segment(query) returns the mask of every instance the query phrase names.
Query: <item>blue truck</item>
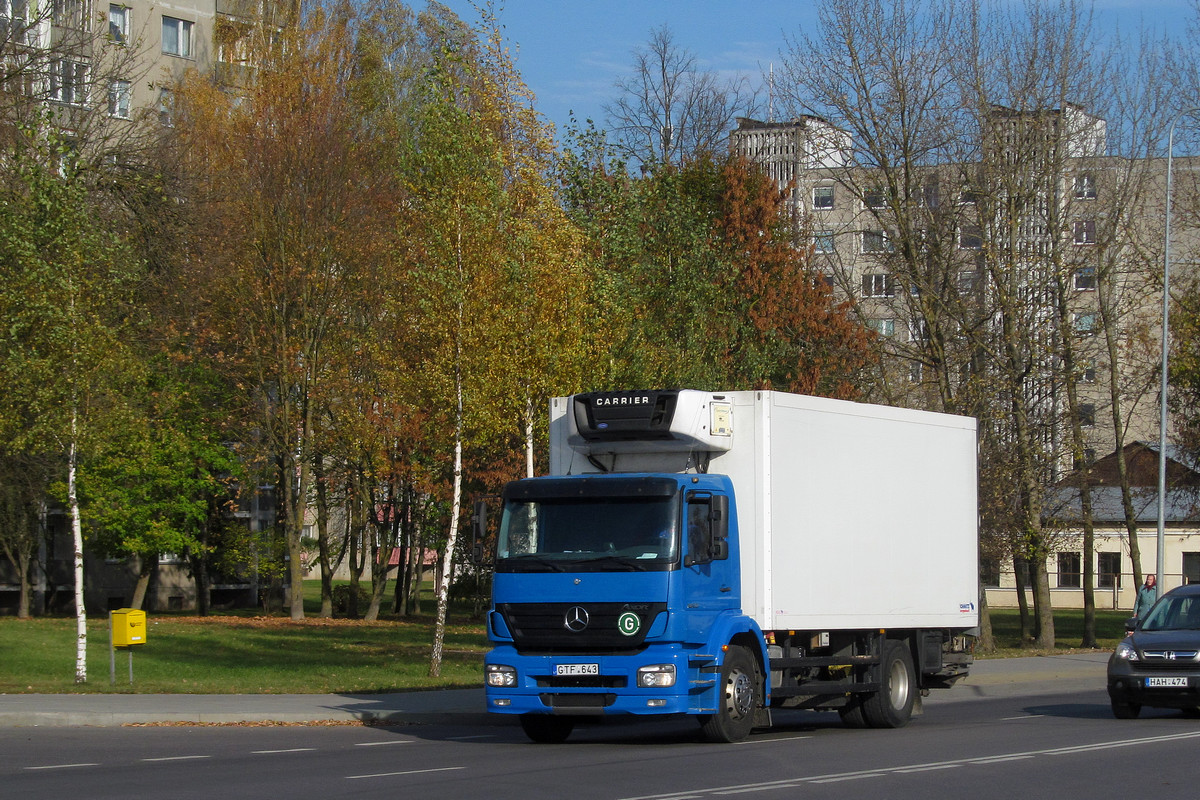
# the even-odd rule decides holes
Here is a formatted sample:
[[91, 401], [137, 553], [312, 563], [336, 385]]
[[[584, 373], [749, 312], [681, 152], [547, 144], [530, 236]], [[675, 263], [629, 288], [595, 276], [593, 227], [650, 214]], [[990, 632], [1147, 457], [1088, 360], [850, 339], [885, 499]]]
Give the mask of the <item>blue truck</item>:
[[693, 715], [708, 740], [732, 743], [771, 723], [771, 708], [832, 710], [849, 726], [894, 728], [906, 725], [931, 689], [948, 687], [967, 674], [978, 617], [976, 439], [974, 419], [770, 391], [714, 392], [674, 390], [588, 393], [553, 399], [550, 416], [550, 475], [511, 482], [503, 489], [499, 519], [489, 526], [487, 501], [476, 504], [476, 553], [495, 569], [486, 631], [494, 646], [484, 661], [487, 711], [519, 715], [524, 732], [535, 742], [564, 742], [580, 718], [599, 715]]

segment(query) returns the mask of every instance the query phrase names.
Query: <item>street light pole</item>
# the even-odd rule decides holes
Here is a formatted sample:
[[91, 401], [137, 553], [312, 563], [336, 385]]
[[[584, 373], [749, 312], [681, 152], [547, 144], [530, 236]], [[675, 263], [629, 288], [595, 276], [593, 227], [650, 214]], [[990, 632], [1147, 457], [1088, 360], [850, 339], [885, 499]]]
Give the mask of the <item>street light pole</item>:
[[1182, 117], [1200, 112], [1200, 107], [1192, 107], [1178, 113], [1169, 125], [1167, 155], [1162, 309], [1161, 318], [1161, 356], [1159, 444], [1156, 570], [1156, 591], [1159, 597], [1164, 591], [1166, 467], [1168, 379], [1170, 256], [1171, 229], [1172, 179], [1174, 136], [1176, 125]]

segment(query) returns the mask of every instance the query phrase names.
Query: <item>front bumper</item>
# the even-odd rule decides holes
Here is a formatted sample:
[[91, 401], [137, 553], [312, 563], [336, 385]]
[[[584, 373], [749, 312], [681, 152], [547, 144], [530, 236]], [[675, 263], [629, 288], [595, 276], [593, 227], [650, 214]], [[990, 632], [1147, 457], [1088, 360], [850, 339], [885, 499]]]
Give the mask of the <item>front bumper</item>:
[[[706, 661], [689, 655], [680, 647], [650, 648], [635, 655], [519, 655], [514, 648], [501, 646], [490, 652], [485, 663], [510, 667], [516, 671], [515, 685], [504, 687], [486, 686], [487, 711], [502, 714], [617, 715], [622, 714], [655, 715], [705, 712], [711, 704], [717, 676]], [[639, 667], [672, 663], [675, 667], [675, 684], [670, 687], [639, 687], [637, 681]], [[557, 674], [559, 665], [597, 665], [597, 675], [561, 676]]]
[[[1110, 670], [1107, 683], [1108, 693], [1113, 702], [1140, 706], [1185, 709], [1200, 708], [1200, 676], [1193, 674], [1172, 673], [1160, 670], [1151, 671], [1128, 670], [1115, 674]], [[1155, 686], [1154, 682], [1164, 682], [1164, 679], [1181, 679], [1186, 682], [1186, 686]]]

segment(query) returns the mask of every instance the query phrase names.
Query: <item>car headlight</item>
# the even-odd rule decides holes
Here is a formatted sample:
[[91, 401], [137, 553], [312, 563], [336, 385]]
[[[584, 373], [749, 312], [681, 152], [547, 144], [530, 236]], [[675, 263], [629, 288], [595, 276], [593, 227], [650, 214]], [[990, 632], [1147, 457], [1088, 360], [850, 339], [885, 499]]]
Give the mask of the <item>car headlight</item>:
[[657, 664], [640, 667], [637, 673], [637, 685], [641, 688], [665, 688], [674, 686], [676, 681], [676, 673], [675, 664]]
[[1132, 662], [1138, 660], [1136, 648], [1127, 640], [1119, 643], [1115, 651], [1115, 657], [1121, 659]]
[[487, 664], [485, 667], [485, 682], [488, 687], [502, 688], [515, 687], [517, 684], [517, 673], [515, 668], [506, 665], [492, 664]]

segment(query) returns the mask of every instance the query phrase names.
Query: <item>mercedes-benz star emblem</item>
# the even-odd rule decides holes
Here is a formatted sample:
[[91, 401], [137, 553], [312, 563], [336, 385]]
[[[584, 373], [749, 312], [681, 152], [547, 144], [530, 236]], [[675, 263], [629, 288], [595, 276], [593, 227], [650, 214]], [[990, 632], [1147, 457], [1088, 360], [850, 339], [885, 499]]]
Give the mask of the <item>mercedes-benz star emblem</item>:
[[587, 628], [589, 621], [589, 614], [585, 608], [578, 606], [574, 606], [567, 611], [564, 618], [564, 627], [571, 632], [578, 633]]

